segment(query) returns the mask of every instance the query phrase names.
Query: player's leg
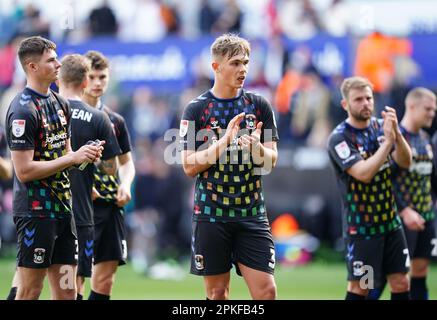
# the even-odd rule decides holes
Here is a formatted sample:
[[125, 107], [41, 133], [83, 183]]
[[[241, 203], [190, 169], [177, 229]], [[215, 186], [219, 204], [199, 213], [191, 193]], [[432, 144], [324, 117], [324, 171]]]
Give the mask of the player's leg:
[[426, 283], [427, 274], [428, 274], [430, 260], [423, 258], [415, 258], [411, 260], [411, 285], [410, 289], [411, 293], [411, 299], [416, 300], [428, 300], [428, 291]]
[[384, 237], [377, 237], [369, 239], [355, 238], [348, 237], [346, 240], [346, 259], [348, 274], [348, 278], [346, 300], [364, 300], [368, 295], [370, 289], [381, 286], [381, 279], [383, 279], [383, 269]]
[[94, 266], [91, 278], [91, 293], [88, 299], [109, 300], [115, 280], [115, 276], [118, 266], [126, 264], [127, 258], [127, 253], [126, 230], [123, 212], [123, 209], [113, 204], [109, 205], [100, 207], [95, 207], [95, 218], [97, 213], [97, 217], [105, 217], [101, 219], [95, 219], [95, 224], [94, 228], [95, 234], [94, 259]]
[[249, 289], [252, 299], [257, 300], [272, 300], [276, 299], [276, 294], [277, 294], [275, 281], [273, 275], [269, 273], [262, 271], [256, 270], [248, 267], [238, 262], [239, 269]]
[[92, 268], [92, 259], [94, 247], [94, 226], [81, 226], [77, 227], [78, 241], [79, 247], [77, 275], [76, 279], [77, 291], [77, 300], [82, 300], [84, 295], [85, 287], [85, 278], [91, 278]]
[[44, 219], [29, 217], [14, 217], [14, 222], [17, 229], [18, 244], [17, 263], [18, 288], [15, 300], [21, 300], [38, 299], [43, 288], [43, 282], [49, 266], [50, 266], [56, 234], [56, 227], [54, 219]]
[[[113, 261], [106, 261], [100, 262], [94, 265], [91, 281], [92, 293], [91, 291], [90, 299], [99, 299], [101, 295], [102, 296], [106, 296], [108, 300], [111, 294], [113, 286], [115, 281], [116, 273], [119, 263], [118, 259]], [[101, 297], [102, 299], [106, 297]]]
[[17, 289], [19, 285], [19, 281], [17, 269], [14, 274], [14, 276], [12, 282], [10, 291], [6, 300], [15, 300], [15, 298], [17, 293]]
[[52, 264], [48, 269], [48, 278], [52, 296], [52, 300], [75, 300], [77, 295], [76, 282], [76, 276], [77, 266], [73, 264], [74, 265], [60, 264]]
[[229, 298], [230, 288], [230, 270], [232, 267], [231, 257], [232, 237], [232, 232], [234, 223], [223, 223], [217, 222], [213, 223], [204, 221], [193, 221], [192, 226], [191, 261], [191, 266], [190, 273], [195, 275], [204, 276], [204, 281], [207, 299], [214, 300], [225, 300]]
[[260, 220], [242, 221], [237, 223], [238, 226], [233, 248], [234, 263], [237, 263], [238, 267], [237, 272], [243, 276], [249, 289], [252, 298], [258, 300], [271, 300], [276, 298], [276, 287], [273, 275], [275, 264], [275, 253], [274, 244], [269, 225], [268, 219]]
[[410, 300], [410, 283], [408, 275], [410, 264], [410, 259], [408, 247], [403, 228], [399, 228], [386, 236], [386, 240], [384, 248], [384, 272], [387, 276], [387, 280], [391, 290], [391, 300]]
[[43, 288], [43, 282], [48, 269], [44, 268], [38, 269], [22, 267], [18, 267], [17, 270], [20, 286], [18, 287], [17, 294], [15, 300], [37, 300], [39, 297]]
[[[418, 232], [416, 250], [411, 252], [411, 288], [410, 286], [411, 298], [414, 300], [428, 300], [428, 290], [426, 282], [429, 269], [429, 266], [431, 259], [437, 257], [437, 241], [435, 232], [434, 221], [427, 221], [425, 225], [425, 230]], [[407, 242], [409, 239], [407, 235]]]
[[74, 219], [71, 215], [67, 217], [56, 219], [56, 240], [54, 244], [52, 259], [51, 264], [48, 270], [48, 277], [53, 301], [54, 300], [75, 300], [77, 292], [76, 282], [78, 251], [78, 244], [77, 233]]
[[229, 300], [230, 276], [230, 272], [218, 275], [204, 276], [204, 281], [207, 299], [212, 300]]
[[76, 278], [76, 283], [77, 293], [76, 300], [83, 300], [83, 297], [85, 289], [85, 277], [81, 276], [78, 275]]

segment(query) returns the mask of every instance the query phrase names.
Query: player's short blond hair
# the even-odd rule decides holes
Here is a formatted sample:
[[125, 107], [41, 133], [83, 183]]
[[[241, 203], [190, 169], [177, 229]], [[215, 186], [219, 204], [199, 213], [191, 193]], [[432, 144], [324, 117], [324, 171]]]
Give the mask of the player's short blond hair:
[[71, 54], [66, 56], [61, 60], [60, 77], [60, 81], [67, 86], [77, 87], [81, 85], [86, 78], [88, 73], [90, 69], [90, 62], [83, 56], [79, 54]]
[[222, 35], [215, 39], [214, 43], [211, 46], [211, 54], [213, 58], [221, 58], [225, 57], [228, 59], [240, 54], [244, 54], [248, 56], [250, 55], [250, 44], [246, 39], [242, 38], [235, 34], [228, 33]]
[[369, 87], [373, 92], [373, 86], [369, 80], [363, 77], [355, 76], [353, 77], [345, 78], [342, 83], [341, 86], [341, 92], [343, 99], [347, 99], [351, 90], [354, 89], [363, 89], [367, 87]]
[[436, 95], [430, 90], [426, 88], [422, 87], [416, 87], [409, 91], [405, 99], [405, 104], [407, 107], [416, 103], [421, 100], [425, 98], [429, 98], [433, 100], [436, 100]]

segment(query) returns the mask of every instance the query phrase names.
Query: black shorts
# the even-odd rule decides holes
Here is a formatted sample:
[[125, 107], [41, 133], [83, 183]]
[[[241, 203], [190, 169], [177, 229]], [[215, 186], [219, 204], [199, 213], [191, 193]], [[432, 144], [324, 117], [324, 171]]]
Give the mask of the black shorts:
[[91, 277], [92, 265], [94, 249], [94, 226], [77, 226], [77, 231], [79, 247], [78, 262], [78, 266], [77, 275], [84, 277]]
[[113, 203], [109, 203], [100, 201], [98, 203], [94, 202], [94, 230], [95, 234], [94, 253], [94, 264], [106, 261], [114, 261], [118, 260], [120, 265], [126, 264], [127, 258], [127, 253], [126, 230], [123, 207], [122, 209]]
[[237, 272], [240, 276], [237, 263], [240, 263], [250, 268], [272, 274], [274, 273], [275, 259], [275, 250], [270, 228], [268, 220], [256, 220], [232, 222], [215, 222], [193, 221], [192, 226], [191, 267], [190, 273], [204, 276], [222, 274], [227, 272], [231, 269], [233, 263], [237, 268]]
[[374, 287], [379, 287], [388, 275], [396, 273], [408, 273], [410, 264], [409, 254], [403, 228], [398, 229], [385, 235], [367, 239], [356, 239], [346, 238], [346, 258], [348, 273], [348, 281], [359, 281], [363, 276], [372, 277]]
[[18, 242], [17, 265], [21, 267], [40, 269], [41, 268], [47, 268], [54, 264], [73, 265], [77, 265], [78, 248], [78, 244], [75, 223], [71, 215], [61, 218], [18, 217], [14, 217], [14, 221], [17, 230]]
[[407, 241], [411, 259], [417, 258], [434, 259], [437, 257], [437, 242], [435, 226], [435, 221], [431, 220], [426, 222], [424, 230], [420, 231], [413, 231], [404, 226], [404, 230]]

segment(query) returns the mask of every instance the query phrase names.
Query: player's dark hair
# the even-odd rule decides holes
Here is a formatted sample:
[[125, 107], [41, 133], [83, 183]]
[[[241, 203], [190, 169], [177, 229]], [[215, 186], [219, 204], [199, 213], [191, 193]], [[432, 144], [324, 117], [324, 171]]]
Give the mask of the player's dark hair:
[[61, 62], [62, 64], [60, 70], [60, 81], [66, 85], [69, 86], [77, 87], [82, 84], [85, 79], [90, 68], [90, 62], [84, 57], [78, 54], [70, 54], [72, 55], [67, 55], [63, 58]]
[[24, 70], [27, 63], [31, 60], [39, 61], [39, 60], [46, 50], [56, 50], [56, 44], [53, 42], [40, 36], [33, 36], [23, 39], [21, 42], [18, 49], [18, 56], [21, 64]]
[[109, 61], [101, 52], [93, 50], [89, 50], [84, 56], [88, 59], [89, 59], [91, 64], [91, 68], [94, 70], [105, 70], [103, 69], [109, 68]]

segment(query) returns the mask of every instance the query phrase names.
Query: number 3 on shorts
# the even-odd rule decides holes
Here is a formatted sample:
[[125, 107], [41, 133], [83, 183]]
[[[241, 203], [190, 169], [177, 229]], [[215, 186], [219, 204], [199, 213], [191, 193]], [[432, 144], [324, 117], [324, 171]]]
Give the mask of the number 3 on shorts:
[[405, 248], [403, 251], [403, 252], [406, 256], [405, 266], [409, 268], [410, 266], [410, 259], [409, 252], [408, 248]]
[[431, 243], [433, 246], [433, 250], [432, 248], [431, 254], [433, 257], [437, 256], [437, 238], [433, 238], [435, 239], [431, 239]]

